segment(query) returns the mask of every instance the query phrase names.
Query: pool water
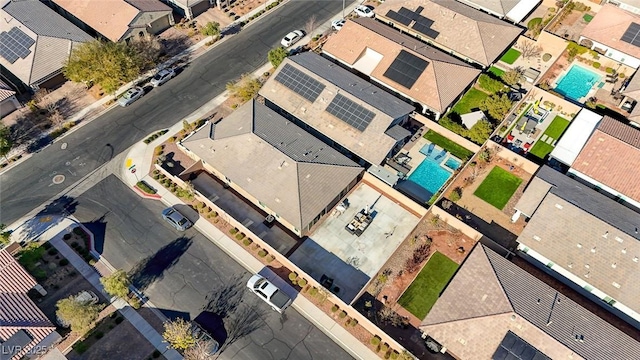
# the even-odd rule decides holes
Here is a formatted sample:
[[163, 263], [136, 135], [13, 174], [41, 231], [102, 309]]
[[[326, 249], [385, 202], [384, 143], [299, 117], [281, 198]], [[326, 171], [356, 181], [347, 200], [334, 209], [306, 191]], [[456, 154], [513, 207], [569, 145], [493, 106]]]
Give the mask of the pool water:
[[453, 173], [442, 167], [439, 162], [432, 158], [427, 157], [409, 176], [408, 180], [417, 184], [428, 191], [431, 195], [436, 194]]
[[453, 170], [457, 170], [460, 166], [461, 164], [462, 163], [454, 158], [450, 157], [445, 163], [445, 166]]
[[595, 84], [597, 84], [600, 80], [600, 75], [589, 70], [581, 66], [574, 64], [564, 76], [557, 84], [555, 91], [567, 97], [577, 101], [586, 96]]

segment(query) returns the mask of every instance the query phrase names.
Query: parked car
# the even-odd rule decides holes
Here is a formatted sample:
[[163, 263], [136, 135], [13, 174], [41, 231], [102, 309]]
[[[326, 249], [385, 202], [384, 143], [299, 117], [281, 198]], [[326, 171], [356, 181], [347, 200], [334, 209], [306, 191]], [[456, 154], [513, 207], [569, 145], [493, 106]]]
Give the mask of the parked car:
[[257, 274], [252, 276], [247, 283], [248, 288], [271, 306], [276, 312], [283, 313], [286, 308], [291, 305], [292, 299], [278, 288], [262, 276]]
[[[74, 298], [75, 301], [82, 304], [95, 304], [99, 302], [99, 298], [95, 293], [91, 291], [85, 290], [77, 294]], [[56, 320], [58, 324], [62, 327], [66, 328], [71, 325], [56, 315]]]
[[212, 356], [216, 354], [219, 350], [219, 343], [204, 329], [200, 325], [195, 322], [192, 322], [192, 332], [195, 338], [202, 339], [210, 341], [211, 347], [208, 349], [206, 349], [208, 355]]
[[344, 19], [340, 19], [332, 22], [331, 25], [332, 29], [336, 31], [340, 30], [344, 25], [346, 22], [346, 20]]
[[162, 216], [165, 220], [179, 231], [185, 231], [193, 225], [191, 221], [189, 220], [177, 210], [173, 207], [170, 207], [162, 211]]
[[151, 80], [150, 83], [152, 86], [156, 87], [160, 86], [172, 78], [176, 75], [174, 69], [170, 68], [169, 69], [165, 69], [158, 71]]
[[296, 30], [289, 33], [282, 39], [281, 44], [282, 46], [287, 47], [294, 45], [296, 43], [304, 37], [304, 32], [300, 30]]
[[131, 104], [140, 98], [144, 95], [144, 90], [140, 87], [136, 86], [127, 90], [118, 100], [118, 104], [123, 107], [125, 107]]
[[375, 14], [372, 9], [367, 6], [363, 5], [358, 5], [354, 10], [355, 13], [360, 17], [372, 18], [376, 15]]

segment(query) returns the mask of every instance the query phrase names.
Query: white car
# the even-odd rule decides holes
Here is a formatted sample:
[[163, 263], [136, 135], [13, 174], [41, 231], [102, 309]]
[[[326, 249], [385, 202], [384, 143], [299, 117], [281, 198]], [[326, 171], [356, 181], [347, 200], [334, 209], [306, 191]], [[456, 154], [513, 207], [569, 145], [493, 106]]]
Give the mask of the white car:
[[126, 107], [140, 98], [144, 95], [144, 90], [140, 87], [136, 86], [127, 90], [118, 100], [118, 104], [123, 107]]
[[332, 29], [336, 31], [340, 30], [344, 25], [346, 22], [346, 20], [344, 19], [340, 19], [332, 22], [331, 25]]
[[282, 314], [286, 308], [292, 303], [292, 299], [278, 288], [262, 276], [257, 274], [249, 279], [247, 286], [250, 290], [266, 302], [276, 311]]
[[375, 14], [372, 9], [367, 6], [363, 5], [358, 5], [354, 10], [355, 13], [360, 17], [372, 18], [376, 15]]
[[161, 70], [151, 79], [150, 84], [155, 87], [161, 86], [163, 84], [172, 78], [176, 75], [174, 69], [170, 68], [169, 69], [165, 69]]
[[296, 30], [289, 33], [282, 39], [281, 44], [281, 45], [285, 47], [289, 47], [293, 45], [303, 38], [304, 37], [304, 33], [300, 30]]

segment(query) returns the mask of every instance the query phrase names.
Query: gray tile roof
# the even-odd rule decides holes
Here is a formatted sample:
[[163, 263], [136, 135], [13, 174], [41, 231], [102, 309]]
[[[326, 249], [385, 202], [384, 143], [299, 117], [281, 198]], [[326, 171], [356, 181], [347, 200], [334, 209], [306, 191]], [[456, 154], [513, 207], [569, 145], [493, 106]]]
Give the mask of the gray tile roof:
[[77, 42], [85, 42], [93, 40], [93, 38], [38, 0], [22, 0], [18, 1], [10, 1], [3, 9], [14, 18], [39, 36], [43, 36], [70, 40]]
[[[640, 359], [640, 343], [514, 264], [479, 243], [471, 253], [422, 323], [421, 328], [430, 335], [447, 334], [446, 338], [436, 339], [451, 349], [476, 355], [489, 348], [496, 349], [508, 329], [552, 358], [560, 358], [561, 354], [567, 355], [571, 351], [585, 359]], [[457, 324], [473, 324], [493, 331], [477, 331], [464, 337], [459, 333], [446, 331], [447, 327], [452, 328]], [[539, 332], [529, 330], [529, 324], [535, 326]], [[459, 339], [463, 339], [465, 345], [460, 347]], [[492, 304], [503, 304], [493, 309]], [[495, 334], [497, 330], [505, 333]], [[571, 350], [562, 351], [563, 347]], [[526, 321], [521, 323], [520, 317]]]
[[302, 231], [344, 189], [357, 178], [363, 169], [355, 163], [313, 136], [267, 107], [252, 100], [239, 108], [226, 118], [201, 129], [187, 139], [183, 143], [186, 148], [287, 221]]
[[519, 2], [524, 0], [458, 0], [465, 4], [469, 4], [469, 6], [476, 7], [481, 7], [487, 9], [496, 13], [497, 14], [504, 16], [516, 6]]
[[386, 134], [394, 139], [399, 141], [411, 136], [411, 132], [400, 125], [394, 125], [385, 132]]
[[537, 177], [533, 177], [525, 189], [523, 195], [515, 206], [515, 209], [521, 211], [526, 217], [531, 217], [537, 209], [540, 204], [551, 188], [551, 184]]
[[124, 0], [139, 10], [143, 12], [171, 11], [173, 10], [170, 7], [159, 0]]
[[402, 101], [378, 87], [362, 79], [356, 75], [346, 70], [336, 66], [330, 61], [312, 52], [306, 52], [289, 58], [297, 64], [312, 72], [318, 76], [330, 82], [336, 86], [382, 112], [395, 119], [410, 113], [414, 111], [414, 107]]
[[605, 115], [597, 127], [597, 129], [622, 141], [639, 149], [640, 149], [640, 129], [634, 127], [612, 118]]

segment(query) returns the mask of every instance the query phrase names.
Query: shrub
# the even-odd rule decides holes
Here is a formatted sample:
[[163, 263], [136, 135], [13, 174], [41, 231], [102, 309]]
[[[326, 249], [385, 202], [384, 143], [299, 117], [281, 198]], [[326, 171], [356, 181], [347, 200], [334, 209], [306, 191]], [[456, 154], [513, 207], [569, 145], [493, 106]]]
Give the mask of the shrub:
[[154, 350], [153, 354], [152, 355], [153, 358], [159, 358], [161, 356], [161, 352], [157, 350]]
[[479, 86], [484, 89], [490, 92], [491, 93], [495, 93], [499, 92], [503, 90], [505, 86], [503, 83], [490, 77], [490, 76], [486, 74], [481, 74], [478, 80], [478, 82]]
[[331, 309], [331, 311], [335, 313], [335, 312], [339, 310], [339, 306], [334, 304]]
[[599, 69], [601, 65], [599, 62], [593, 62], [592, 66], [597, 69]]
[[552, 57], [552, 55], [548, 53], [545, 53], [544, 55], [543, 53], [542, 60], [545, 62], [549, 61]]
[[383, 352], [387, 352], [389, 349], [389, 345], [386, 343], [385, 343], [380, 346], [380, 350]]
[[410, 273], [412, 273], [418, 270], [423, 262], [427, 259], [430, 253], [430, 245], [431, 244], [427, 243], [422, 244], [414, 250], [412, 256], [406, 260], [405, 265], [405, 270]]
[[68, 240], [70, 239], [72, 235], [68, 233], [64, 235], [63, 238], [64, 240]]
[[269, 263], [273, 261], [274, 259], [275, 261], [275, 257], [273, 255], [269, 255], [266, 259], [267, 262]]
[[381, 341], [380, 337], [376, 336], [375, 336], [371, 338], [370, 343], [375, 346], [379, 345]]
[[164, 150], [164, 146], [162, 145], [158, 146], [154, 149], [154, 154], [158, 156], [162, 154]]
[[95, 333], [96, 340], [97, 339], [102, 339], [100, 338], [104, 337], [104, 333], [99, 331]]
[[623, 79], [627, 76], [623, 73], [621, 73], [617, 76], [619, 76], [619, 78]]
[[254, 242], [251, 239], [247, 238], [246, 237], [243, 241], [243, 244], [246, 246], [248, 246], [252, 244]]
[[237, 240], [241, 240], [245, 238], [245, 234], [243, 233], [237, 233], [235, 236]]
[[229, 230], [230, 234], [235, 235], [237, 233], [238, 233], [239, 230], [237, 228], [233, 228]]
[[91, 259], [87, 262], [90, 263], [88, 264], [92, 266], [96, 264], [96, 260], [95, 259]]
[[258, 252], [258, 256], [262, 258], [266, 257], [267, 253], [267, 251], [263, 249], [262, 249]]
[[449, 196], [449, 199], [454, 202], [456, 202], [461, 199], [462, 193], [462, 189], [459, 187], [455, 187]]
[[65, 266], [69, 264], [69, 260], [65, 259], [61, 259], [59, 262], [60, 267], [61, 266]]
[[343, 311], [340, 312], [339, 317], [340, 318], [342, 319], [346, 317], [347, 316], [347, 312], [343, 310]]
[[80, 227], [75, 227], [73, 230], [72, 229], [73, 233], [83, 238], [85, 238], [86, 234], [82, 228]]
[[74, 350], [75, 351], [79, 354], [82, 354], [88, 350], [89, 346], [85, 343], [83, 341], [79, 341], [72, 346]]
[[612, 74], [614, 73], [614, 69], [610, 67], [607, 67], [605, 70], [606, 73], [608, 74]]
[[145, 182], [144, 181], [140, 181], [136, 183], [136, 187], [145, 193], [150, 194], [156, 194], [157, 191], [150, 186]]
[[129, 299], [129, 303], [131, 307], [137, 310], [140, 309], [141, 305], [142, 305], [140, 300], [136, 297], [132, 297], [134, 298]]
[[298, 274], [294, 272], [291, 272], [288, 276], [288, 277], [290, 281], [294, 281], [298, 278]]
[[318, 293], [318, 289], [315, 287], [314, 287], [309, 290], [309, 294], [312, 296], [316, 296]]
[[303, 287], [307, 285], [307, 281], [305, 279], [301, 279], [298, 281], [298, 285], [301, 287]]
[[47, 253], [50, 255], [57, 255], [58, 253], [58, 251], [54, 248], [50, 248], [52, 249], [49, 249]]
[[358, 320], [354, 319], [351, 319], [350, 323], [348, 324], [352, 327], [354, 327], [358, 324]]
[[115, 323], [118, 324], [122, 323], [124, 320], [124, 318], [119, 316], [119, 318], [118, 316], [115, 320]]

